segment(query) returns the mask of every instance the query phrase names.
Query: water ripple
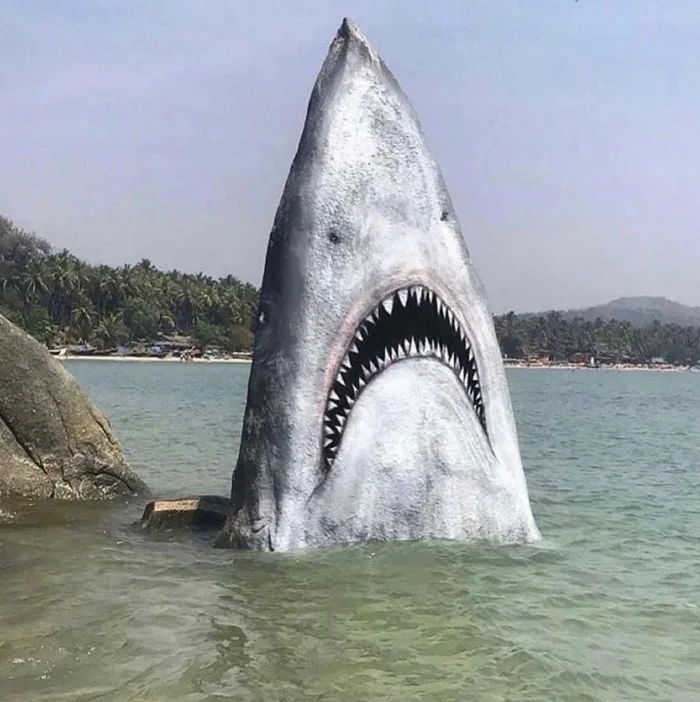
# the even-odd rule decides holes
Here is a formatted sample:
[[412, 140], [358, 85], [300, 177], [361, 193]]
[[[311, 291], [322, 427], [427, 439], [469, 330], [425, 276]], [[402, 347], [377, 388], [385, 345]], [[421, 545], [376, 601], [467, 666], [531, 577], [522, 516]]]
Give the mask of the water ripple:
[[[289, 554], [230, 553], [210, 549], [208, 541], [172, 534], [154, 538], [133, 527], [144, 502], [101, 506], [11, 506], [13, 523], [0, 526], [0, 678], [3, 702], [167, 700], [341, 700], [519, 700], [690, 700], [700, 687], [697, 633], [700, 629], [700, 507], [698, 503], [700, 439], [694, 420], [700, 401], [700, 375], [516, 371], [509, 375], [529, 487], [543, 542], [528, 547], [433, 543], [369, 544]], [[76, 363], [70, 366], [109, 415], [132, 460], [157, 493], [227, 492], [238, 437], [247, 380], [245, 367]]]

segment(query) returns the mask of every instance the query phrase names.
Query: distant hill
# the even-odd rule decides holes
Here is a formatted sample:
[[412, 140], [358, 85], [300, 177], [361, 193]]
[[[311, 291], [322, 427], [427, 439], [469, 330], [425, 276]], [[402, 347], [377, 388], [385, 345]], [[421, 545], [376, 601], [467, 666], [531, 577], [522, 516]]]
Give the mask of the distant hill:
[[564, 319], [571, 320], [577, 316], [591, 322], [599, 317], [606, 321], [613, 319], [624, 321], [640, 327], [648, 325], [657, 320], [663, 324], [677, 324], [683, 326], [700, 326], [700, 307], [688, 306], [663, 297], [653, 297], [641, 296], [639, 297], [622, 297], [607, 303], [583, 309], [561, 311], [560, 313]]

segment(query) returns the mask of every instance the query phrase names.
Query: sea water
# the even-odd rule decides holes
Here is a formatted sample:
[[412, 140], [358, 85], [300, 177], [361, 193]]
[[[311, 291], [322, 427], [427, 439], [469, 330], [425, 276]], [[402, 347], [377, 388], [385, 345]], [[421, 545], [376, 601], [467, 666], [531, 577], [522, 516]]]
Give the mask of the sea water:
[[[173, 534], [149, 535], [134, 527], [145, 500], [96, 505], [5, 506], [0, 529], [0, 698], [3, 702], [167, 700], [354, 700], [438, 701], [473, 700], [700, 700], [700, 373], [512, 370], [508, 374], [533, 509], [544, 540], [535, 546], [507, 547], [442, 543], [377, 543], [285, 554], [254, 554], [210, 549], [208, 538]], [[159, 497], [229, 492], [245, 401], [248, 365], [75, 361], [66, 364], [108, 416], [132, 464]]]

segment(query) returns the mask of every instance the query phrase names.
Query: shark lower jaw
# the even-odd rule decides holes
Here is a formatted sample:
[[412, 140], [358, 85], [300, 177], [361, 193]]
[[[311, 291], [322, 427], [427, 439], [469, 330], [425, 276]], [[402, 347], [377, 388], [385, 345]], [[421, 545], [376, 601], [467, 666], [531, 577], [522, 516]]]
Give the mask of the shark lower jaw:
[[451, 369], [464, 390], [466, 401], [472, 408], [488, 440], [488, 433], [480, 378], [471, 342], [455, 314], [439, 295], [427, 286], [419, 284], [397, 288], [388, 293], [359, 324], [328, 391], [323, 419], [322, 452], [324, 469], [328, 471], [332, 466], [341, 443], [345, 426], [354, 406], [367, 384], [391, 365], [409, 359], [433, 359]]

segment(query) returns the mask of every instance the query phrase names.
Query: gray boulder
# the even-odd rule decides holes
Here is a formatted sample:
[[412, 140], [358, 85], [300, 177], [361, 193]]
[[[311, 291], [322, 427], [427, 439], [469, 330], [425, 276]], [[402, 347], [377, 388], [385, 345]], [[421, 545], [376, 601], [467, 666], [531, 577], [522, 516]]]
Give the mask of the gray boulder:
[[147, 486], [128, 466], [107, 419], [92, 403], [75, 380], [55, 358], [36, 340], [0, 315], [0, 496], [70, 499], [101, 499], [119, 495], [147, 493]]

